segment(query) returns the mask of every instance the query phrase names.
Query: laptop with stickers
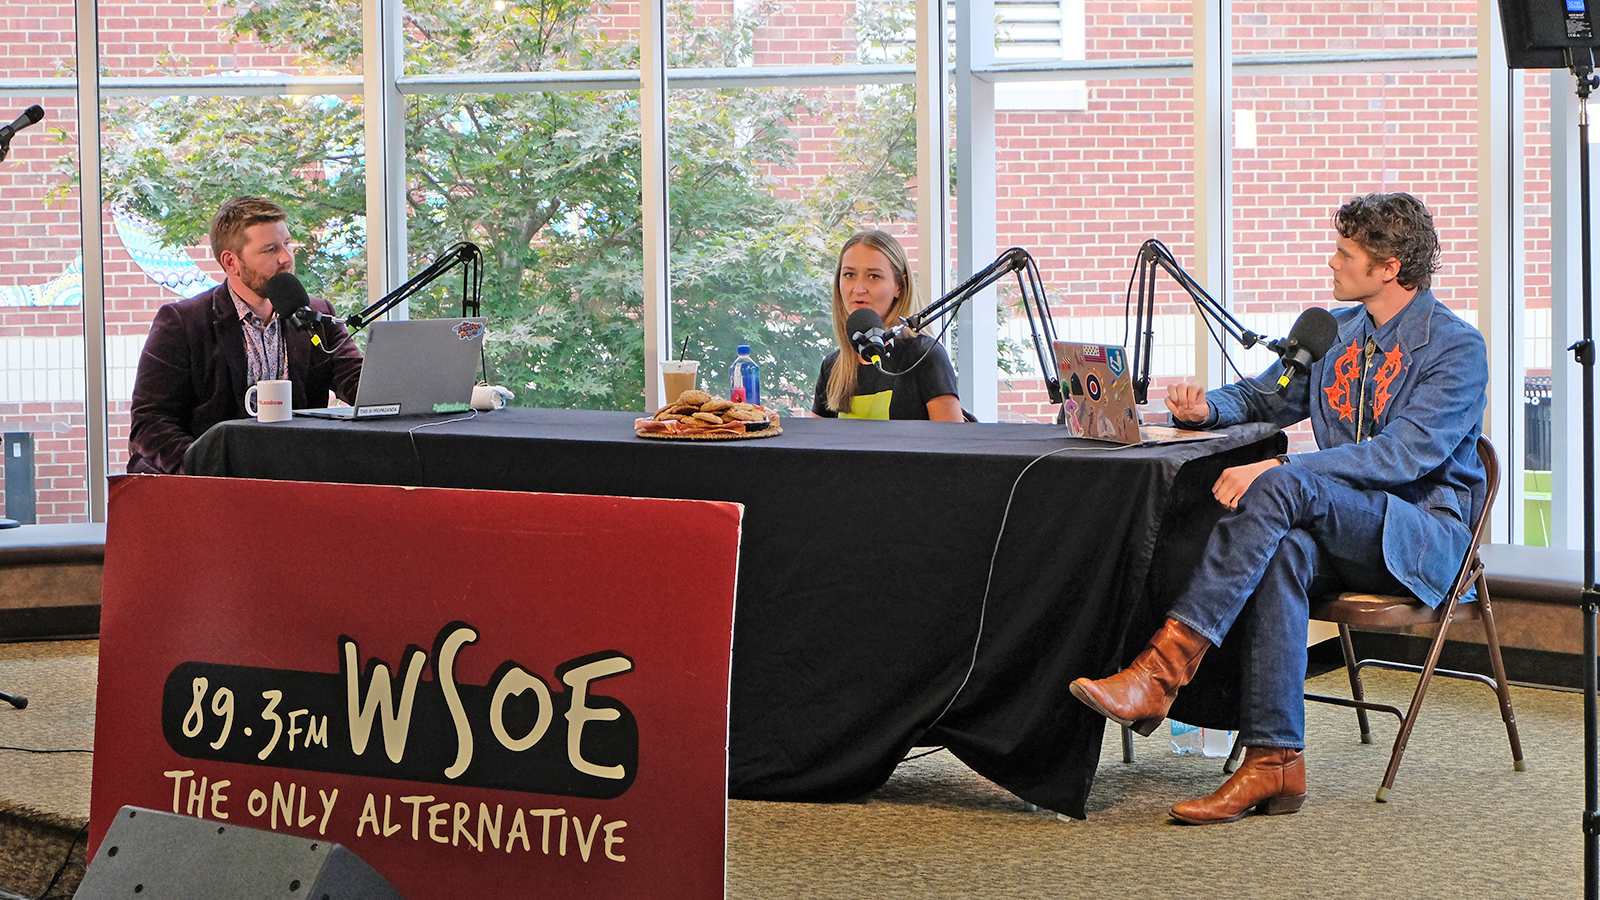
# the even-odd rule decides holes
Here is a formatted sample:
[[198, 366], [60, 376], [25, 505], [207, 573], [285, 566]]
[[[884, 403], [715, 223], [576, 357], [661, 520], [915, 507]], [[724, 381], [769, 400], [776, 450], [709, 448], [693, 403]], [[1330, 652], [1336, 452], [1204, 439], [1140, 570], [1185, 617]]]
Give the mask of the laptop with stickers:
[[1136, 410], [1126, 356], [1121, 346], [1057, 340], [1054, 345], [1063, 399], [1064, 423], [1071, 436], [1131, 444], [1142, 443], [1139, 417]]
[[486, 320], [480, 317], [427, 320], [381, 321], [370, 324], [360, 380], [353, 406], [293, 410], [295, 415], [339, 419], [360, 419], [387, 416], [464, 412], [469, 409], [483, 346]]
[[1142, 424], [1136, 407], [1125, 353], [1121, 346], [1057, 340], [1054, 344], [1063, 398], [1064, 423], [1071, 436], [1112, 442], [1128, 446], [1178, 443], [1223, 438], [1224, 432], [1200, 431], [1168, 425]]

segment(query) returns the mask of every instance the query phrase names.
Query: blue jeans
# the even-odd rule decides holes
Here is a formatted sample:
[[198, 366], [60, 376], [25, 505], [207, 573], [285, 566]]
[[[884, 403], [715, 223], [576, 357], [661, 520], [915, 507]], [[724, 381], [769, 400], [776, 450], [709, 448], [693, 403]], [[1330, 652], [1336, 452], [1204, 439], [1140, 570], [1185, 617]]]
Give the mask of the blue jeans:
[[1237, 623], [1242, 627], [1240, 714], [1240, 739], [1247, 746], [1304, 749], [1304, 686], [1310, 599], [1338, 589], [1403, 594], [1409, 593], [1386, 569], [1381, 546], [1386, 503], [1403, 502], [1381, 491], [1356, 490], [1292, 464], [1266, 469], [1250, 486], [1235, 509], [1223, 517], [1214, 529], [1191, 582], [1168, 613], [1219, 646]]

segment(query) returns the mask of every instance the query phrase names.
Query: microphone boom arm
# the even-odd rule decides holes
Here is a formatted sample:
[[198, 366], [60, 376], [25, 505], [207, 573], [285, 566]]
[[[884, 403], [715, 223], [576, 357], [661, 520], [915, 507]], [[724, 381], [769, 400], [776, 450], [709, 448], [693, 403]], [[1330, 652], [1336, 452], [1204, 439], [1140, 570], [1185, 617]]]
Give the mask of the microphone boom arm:
[[1138, 286], [1138, 298], [1132, 345], [1133, 390], [1135, 402], [1143, 406], [1147, 401], [1154, 336], [1155, 285], [1157, 268], [1165, 271], [1188, 295], [1203, 319], [1208, 317], [1247, 349], [1262, 341], [1264, 337], [1246, 328], [1180, 266], [1168, 248], [1158, 240], [1150, 238], [1141, 245], [1135, 267], [1134, 277], [1130, 277], [1130, 291], [1136, 279]]
[[1021, 248], [1013, 247], [1003, 252], [990, 264], [924, 309], [902, 320], [910, 329], [919, 330], [925, 324], [955, 313], [963, 303], [1012, 272], [1016, 272], [1023, 307], [1027, 315], [1034, 345], [1051, 403], [1062, 403], [1058, 370], [1054, 353], [1055, 335], [1047, 298], [1037, 266], [1031, 255]]
[[402, 285], [362, 311], [348, 318], [346, 323], [352, 334], [400, 304], [458, 266], [463, 267], [462, 308], [463, 317], [480, 316], [483, 273], [483, 259], [480, 249], [474, 243], [463, 241], [446, 248], [432, 264]]

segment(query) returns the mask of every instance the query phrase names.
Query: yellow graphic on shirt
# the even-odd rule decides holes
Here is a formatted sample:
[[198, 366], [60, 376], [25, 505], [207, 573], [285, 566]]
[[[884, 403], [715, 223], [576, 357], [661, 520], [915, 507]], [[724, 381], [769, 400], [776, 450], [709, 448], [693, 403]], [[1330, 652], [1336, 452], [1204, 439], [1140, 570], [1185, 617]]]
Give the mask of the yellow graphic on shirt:
[[892, 389], [868, 395], [857, 395], [852, 398], [850, 411], [841, 413], [841, 417], [847, 418], [888, 420], [891, 400], [893, 393]]

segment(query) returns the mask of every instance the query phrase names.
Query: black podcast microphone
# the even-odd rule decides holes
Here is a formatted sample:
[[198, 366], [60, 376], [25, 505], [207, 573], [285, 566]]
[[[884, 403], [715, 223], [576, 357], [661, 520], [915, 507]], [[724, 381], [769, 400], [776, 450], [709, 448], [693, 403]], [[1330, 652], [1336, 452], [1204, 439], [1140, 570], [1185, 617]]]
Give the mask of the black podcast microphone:
[[1278, 354], [1285, 369], [1278, 382], [1279, 391], [1286, 387], [1294, 374], [1308, 375], [1310, 366], [1320, 360], [1338, 339], [1338, 323], [1332, 314], [1324, 308], [1313, 307], [1307, 309], [1298, 317], [1286, 339], [1269, 341], [1267, 346]]
[[[309, 296], [303, 285], [293, 273], [281, 272], [268, 279], [263, 292], [280, 319], [288, 322], [298, 331], [311, 331], [313, 324], [325, 321], [339, 321], [336, 317], [326, 315], [309, 307]], [[321, 335], [313, 331], [310, 340], [312, 345], [328, 353], [333, 351], [324, 346]]]
[[309, 308], [309, 296], [303, 285], [293, 273], [281, 272], [269, 278], [262, 291], [278, 316], [297, 330], [308, 331], [314, 323], [330, 318], [319, 312]]
[[39, 105], [33, 105], [26, 110], [11, 123], [0, 128], [0, 145], [7, 144], [15, 133], [42, 120], [44, 116], [44, 109]]
[[863, 307], [850, 314], [846, 323], [846, 331], [856, 351], [869, 362], [881, 367], [882, 361], [890, 355], [890, 349], [886, 342], [886, 335], [883, 319], [871, 309]]

